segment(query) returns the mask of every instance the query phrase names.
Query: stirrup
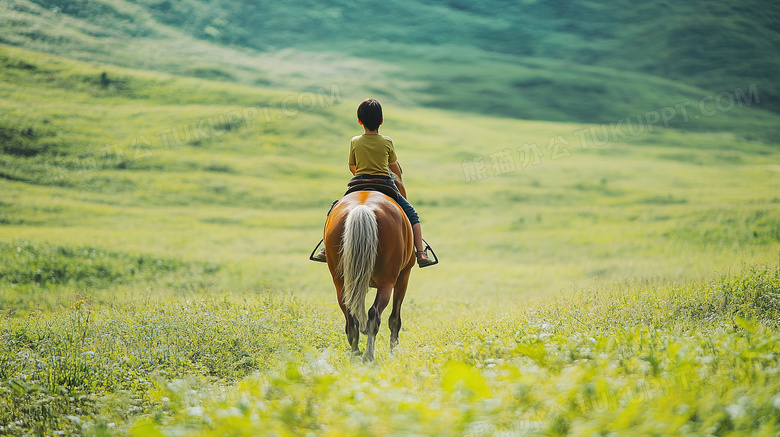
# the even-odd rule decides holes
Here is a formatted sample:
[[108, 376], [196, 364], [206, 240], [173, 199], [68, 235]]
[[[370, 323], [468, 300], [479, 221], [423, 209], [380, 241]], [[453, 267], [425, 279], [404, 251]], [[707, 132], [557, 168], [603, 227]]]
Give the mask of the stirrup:
[[[432, 262], [423, 266], [419, 264], [419, 258], [418, 261], [418, 266], [421, 268], [429, 267], [435, 265], [439, 263], [438, 257], [436, 256], [435, 252], [425, 239], [422, 240], [425, 245], [424, 249], [421, 252], [426, 254], [427, 257], [427, 253], [430, 249], [431, 254], [432, 254], [434, 259], [432, 261], [429, 257], [428, 259]], [[416, 251], [416, 253], [420, 253], [418, 252]]]
[[315, 257], [315, 253], [318, 253], [318, 250], [320, 246], [323, 242], [322, 238], [320, 242], [319, 242], [311, 253], [309, 259], [312, 261], [326, 263], [328, 262], [320, 259]]

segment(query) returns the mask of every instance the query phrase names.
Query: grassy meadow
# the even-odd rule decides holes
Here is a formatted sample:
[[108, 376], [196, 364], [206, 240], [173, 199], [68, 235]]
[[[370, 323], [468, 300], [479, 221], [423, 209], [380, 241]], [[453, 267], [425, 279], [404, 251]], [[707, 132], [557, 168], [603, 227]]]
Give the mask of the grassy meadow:
[[[345, 143], [357, 131], [353, 111], [337, 86], [295, 94], [83, 64], [7, 49], [3, 104], [8, 151], [3, 156], [3, 232], [7, 238], [32, 244], [103, 249], [122, 254], [159, 256], [185, 263], [213, 263], [216, 274], [204, 279], [203, 287], [238, 289], [268, 286], [317, 294], [330, 287], [327, 271], [303, 260], [319, 239], [329, 203], [342, 194], [347, 177]], [[414, 287], [482, 303], [553, 294], [578, 281], [665, 277], [675, 280], [703, 278], [730, 269], [776, 259], [779, 236], [777, 149], [770, 144], [747, 140], [727, 131], [702, 133], [656, 127], [621, 141], [599, 141], [606, 125], [583, 125], [501, 119], [427, 109], [389, 106], [383, 133], [396, 138], [412, 202], [420, 210], [426, 237], [448, 261], [411, 277]], [[25, 111], [24, 101], [36, 101], [36, 112]], [[736, 118], [737, 109], [713, 117]], [[104, 72], [109, 85], [99, 83]]]
[[[410, 194], [423, 219], [425, 234], [443, 261], [438, 267], [414, 271], [405, 305], [401, 349], [390, 356], [382, 329], [377, 365], [357, 364], [347, 355], [342, 323], [327, 270], [306, 258], [320, 236], [326, 208], [344, 190], [346, 141], [355, 131], [353, 101], [337, 87], [294, 93], [92, 65], [7, 47], [3, 49], [3, 125], [0, 299], [3, 309], [2, 432], [14, 435], [61, 432], [92, 435], [247, 434], [342, 434], [585, 435], [595, 431], [728, 435], [748, 430], [769, 435], [777, 430], [777, 313], [780, 206], [777, 146], [734, 134], [658, 127], [619, 141], [600, 141], [602, 125], [515, 120], [389, 104], [383, 132], [395, 138]], [[713, 117], [737, 118], [736, 109]]]
[[[241, 28], [240, 7], [227, 5], [213, 18], [199, 1], [0, 2], [0, 319], [0, 435], [178, 436], [183, 435], [359, 435], [526, 436], [660, 435], [775, 436], [780, 432], [780, 117], [773, 109], [776, 83], [764, 80], [775, 61], [769, 58], [751, 77], [737, 67], [716, 77], [680, 69], [660, 75], [658, 64], [626, 69], [625, 62], [662, 49], [648, 45], [622, 60], [604, 58], [622, 37], [660, 33], [657, 20], [606, 35], [572, 24], [575, 11], [534, 7], [552, 28], [535, 28], [537, 48], [527, 54], [503, 38], [523, 23], [495, 21], [495, 11], [466, 5], [415, 6], [416, 14], [439, 14], [441, 30], [466, 22], [473, 33], [417, 41], [398, 37], [388, 24], [377, 26], [378, 44], [340, 39], [296, 42], [288, 20], [313, 20], [311, 35], [326, 35], [334, 29], [309, 16], [268, 15], [268, 28], [251, 33], [252, 9]], [[380, 328], [376, 363], [367, 364], [350, 356], [328, 268], [307, 259], [321, 235], [328, 206], [346, 190], [348, 139], [361, 132], [354, 109], [367, 96], [378, 96], [385, 106], [382, 133], [394, 138], [410, 199], [422, 218], [424, 235], [442, 261], [437, 267], [414, 270], [404, 305], [400, 347], [390, 353], [388, 329]], [[762, 27], [756, 51], [776, 38]], [[473, 46], [455, 49], [457, 38], [477, 38]], [[590, 52], [570, 42], [586, 34]], [[322, 13], [334, 19], [350, 13], [336, 8]], [[705, 29], [714, 12], [696, 25]]]

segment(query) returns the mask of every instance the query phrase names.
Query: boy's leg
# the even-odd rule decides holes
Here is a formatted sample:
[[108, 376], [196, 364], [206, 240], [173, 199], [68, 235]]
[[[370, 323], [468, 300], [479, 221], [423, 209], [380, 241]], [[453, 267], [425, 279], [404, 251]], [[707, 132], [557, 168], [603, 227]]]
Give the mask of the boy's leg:
[[425, 248], [422, 241], [422, 232], [419, 217], [412, 205], [404, 198], [399, 196], [398, 203], [404, 211], [409, 219], [412, 226], [414, 243], [418, 264], [423, 267], [434, 263], [427, 256], [424, 250]]
[[434, 264], [434, 261], [428, 258], [425, 248], [422, 241], [422, 235], [421, 224], [418, 222], [412, 226], [414, 242], [416, 251], [417, 262], [420, 267], [425, 267]]
[[422, 239], [422, 235], [421, 224], [418, 222], [412, 226], [414, 242], [414, 245], [417, 252], [423, 251], [424, 249]]
[[410, 221], [410, 223], [412, 226], [414, 237], [414, 244], [417, 251], [423, 250], [422, 241], [421, 229], [419, 216], [413, 206], [406, 199], [399, 195], [398, 199], [398, 203]]

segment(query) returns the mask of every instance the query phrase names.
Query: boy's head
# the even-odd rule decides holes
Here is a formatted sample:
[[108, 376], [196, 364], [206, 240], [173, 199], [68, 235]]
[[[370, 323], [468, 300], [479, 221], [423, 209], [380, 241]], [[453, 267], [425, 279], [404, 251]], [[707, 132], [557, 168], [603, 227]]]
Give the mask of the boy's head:
[[383, 121], [382, 107], [378, 101], [374, 99], [365, 99], [359, 106], [357, 110], [357, 116], [361, 124], [370, 131], [376, 131], [382, 123]]

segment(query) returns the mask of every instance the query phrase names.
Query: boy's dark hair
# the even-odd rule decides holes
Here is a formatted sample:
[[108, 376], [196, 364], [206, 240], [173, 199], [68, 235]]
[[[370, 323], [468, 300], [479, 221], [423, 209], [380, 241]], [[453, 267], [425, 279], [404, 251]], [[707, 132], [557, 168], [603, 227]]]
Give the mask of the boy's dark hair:
[[358, 118], [362, 123], [364, 127], [371, 131], [377, 130], [383, 121], [382, 107], [378, 101], [374, 99], [366, 99], [358, 106], [357, 113]]

